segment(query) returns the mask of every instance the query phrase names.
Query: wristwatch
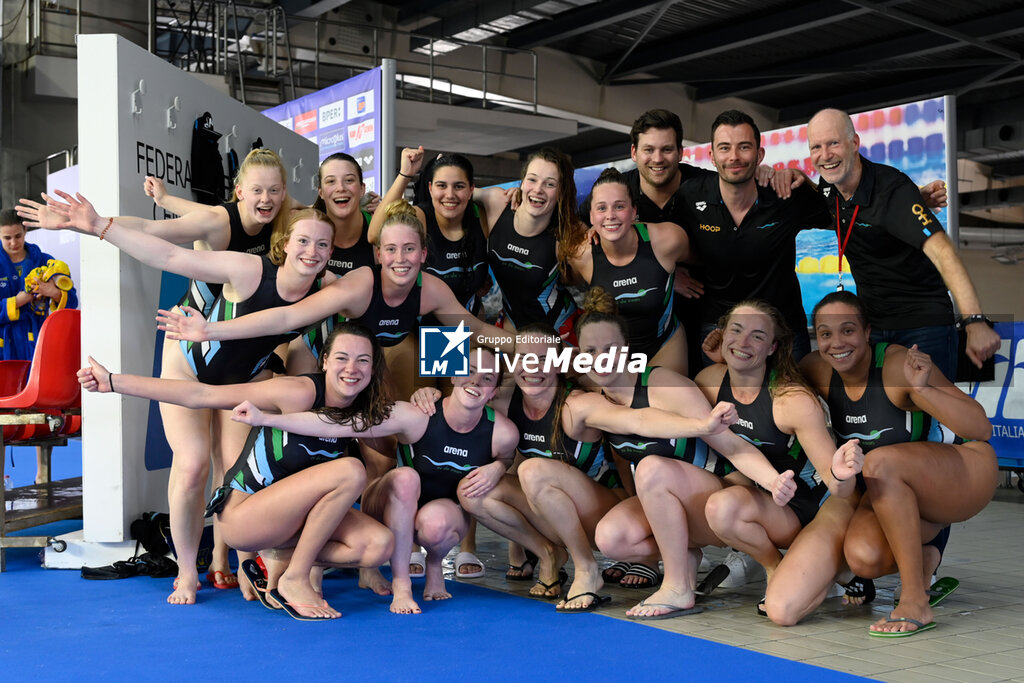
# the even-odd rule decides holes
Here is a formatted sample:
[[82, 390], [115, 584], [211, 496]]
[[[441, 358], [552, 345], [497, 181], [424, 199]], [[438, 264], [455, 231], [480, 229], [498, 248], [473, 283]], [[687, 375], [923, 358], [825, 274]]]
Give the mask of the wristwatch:
[[961, 317], [957, 323], [957, 327], [961, 329], [965, 328], [968, 325], [973, 323], [982, 322], [986, 323], [989, 327], [993, 327], [994, 325], [993, 321], [983, 314], [979, 313]]

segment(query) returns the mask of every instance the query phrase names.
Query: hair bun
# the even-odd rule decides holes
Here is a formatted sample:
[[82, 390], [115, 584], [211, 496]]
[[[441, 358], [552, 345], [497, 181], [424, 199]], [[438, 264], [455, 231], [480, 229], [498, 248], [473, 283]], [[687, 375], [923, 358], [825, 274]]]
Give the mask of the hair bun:
[[602, 287], [595, 286], [586, 291], [583, 303], [583, 308], [586, 313], [598, 313], [608, 315], [614, 315], [618, 312], [614, 297]]
[[419, 220], [414, 208], [409, 202], [404, 199], [398, 199], [388, 204], [383, 209], [385, 219], [394, 219], [398, 220], [411, 218]]

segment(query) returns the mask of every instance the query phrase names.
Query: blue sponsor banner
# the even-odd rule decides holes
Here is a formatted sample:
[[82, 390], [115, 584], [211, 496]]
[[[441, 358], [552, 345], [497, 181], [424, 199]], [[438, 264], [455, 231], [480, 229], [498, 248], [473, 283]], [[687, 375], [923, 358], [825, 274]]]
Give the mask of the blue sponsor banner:
[[982, 405], [993, 425], [993, 433], [990, 442], [996, 451], [1001, 467], [1024, 468], [1024, 322], [996, 323], [995, 328], [1002, 338], [1002, 343], [995, 356], [995, 380], [988, 382], [958, 385]]
[[381, 95], [382, 75], [379, 67], [313, 93], [266, 110], [261, 113], [318, 144], [320, 161], [335, 152], [345, 152], [357, 158], [362, 169], [367, 191], [381, 192], [381, 181], [378, 160], [381, 154]]

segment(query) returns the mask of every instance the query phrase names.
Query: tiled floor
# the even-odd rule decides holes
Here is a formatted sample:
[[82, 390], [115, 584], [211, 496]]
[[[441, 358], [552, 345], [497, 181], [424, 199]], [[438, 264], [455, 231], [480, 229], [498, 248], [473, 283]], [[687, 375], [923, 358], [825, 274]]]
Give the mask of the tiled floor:
[[[934, 610], [938, 628], [908, 639], [888, 640], [868, 637], [867, 625], [891, 611], [896, 576], [875, 581], [879, 592], [872, 606], [844, 607], [839, 598], [829, 599], [817, 611], [797, 626], [782, 629], [756, 614], [754, 606], [765, 590], [763, 581], [737, 589], [717, 589], [703, 614], [651, 623], [651, 626], [876, 679], [907, 683], [944, 681], [973, 682], [1024, 681], [1024, 495], [1015, 488], [1000, 488], [993, 502], [976, 518], [954, 526], [939, 575], [957, 577], [961, 582], [960, 589]], [[482, 527], [478, 532], [478, 554], [489, 568], [486, 576], [473, 582], [507, 592], [526, 595], [531, 583], [506, 583], [503, 577], [506, 555], [504, 541]], [[626, 611], [647, 593], [611, 586], [601, 591], [615, 598], [600, 614], [624, 620]], [[711, 549], [707, 555], [714, 560], [724, 558], [725, 550]]]

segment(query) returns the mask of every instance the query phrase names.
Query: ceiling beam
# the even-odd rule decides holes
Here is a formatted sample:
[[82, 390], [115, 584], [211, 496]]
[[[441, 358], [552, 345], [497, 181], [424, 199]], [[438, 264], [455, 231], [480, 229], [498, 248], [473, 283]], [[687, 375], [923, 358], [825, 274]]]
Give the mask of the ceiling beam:
[[[844, 11], [838, 9], [834, 0], [817, 0], [765, 15], [741, 19], [717, 26], [675, 35], [653, 42], [636, 52], [621, 66], [620, 77], [649, 71], [726, 52], [732, 52], [747, 46], [775, 40], [797, 33], [847, 20], [871, 13], [870, 9], [850, 7]], [[888, 0], [884, 6], [899, 4], [909, 0]]]
[[545, 0], [490, 0], [484, 3], [476, 3], [473, 11], [468, 11], [464, 9], [453, 10], [451, 14], [441, 14], [439, 20], [425, 25], [416, 30], [416, 34], [436, 38], [450, 38], [456, 34], [482, 25], [521, 11], [528, 10], [542, 3]]
[[645, 27], [635, 37], [630, 45], [613, 65], [606, 70], [600, 81], [601, 85], [608, 83], [612, 76], [622, 64], [643, 40], [644, 41], [649, 33], [669, 8], [679, 0], [664, 0], [651, 17], [649, 17]]
[[[875, 69], [894, 59], [916, 57], [939, 53], [959, 47], [965, 44], [957, 40], [941, 42], [929, 33], [920, 33], [915, 35], [899, 37], [878, 42], [865, 43], [830, 53], [828, 64], [841, 64]], [[806, 67], [807, 59], [799, 59], [762, 69], [745, 72], [738, 80], [734, 77], [729, 81], [730, 74], [717, 74], [715, 83], [698, 87], [695, 96], [698, 101], [706, 101], [726, 97], [744, 97], [757, 92], [793, 86], [814, 81], [829, 74], [833, 70], [823, 64], [819, 76], [809, 73], [787, 77], [780, 75], [786, 70]], [[969, 21], [958, 26], [961, 32], [979, 38], [990, 40], [1017, 34], [1024, 33], [1024, 7]], [[690, 79], [683, 75], [675, 80], [690, 83]]]
[[1020, 53], [973, 37], [958, 30], [943, 26], [908, 13], [885, 6], [879, 3], [866, 0], [843, 0], [843, 2], [857, 6], [910, 25], [940, 35], [998, 54], [1009, 59], [1017, 60], [1021, 59]]
[[281, 0], [280, 4], [284, 9], [286, 14], [310, 18], [315, 18], [331, 10], [346, 4], [351, 0]]
[[948, 94], [963, 86], [983, 78], [991, 72], [991, 68], [979, 67], [956, 73], [948, 73], [896, 82], [869, 90], [852, 87], [842, 94], [829, 97], [810, 99], [792, 103], [780, 109], [779, 118], [781, 125], [804, 122], [814, 114], [824, 108], [836, 108], [844, 110], [861, 110]]
[[396, 23], [400, 25], [435, 15], [440, 7], [451, 1], [449, 0], [417, 0], [417, 1], [404, 4], [398, 8]]
[[530, 49], [607, 26], [616, 24], [636, 16], [644, 14], [661, 4], [664, 0], [607, 0], [566, 12], [551, 20], [539, 21], [510, 33], [507, 42], [508, 47], [520, 49]]

